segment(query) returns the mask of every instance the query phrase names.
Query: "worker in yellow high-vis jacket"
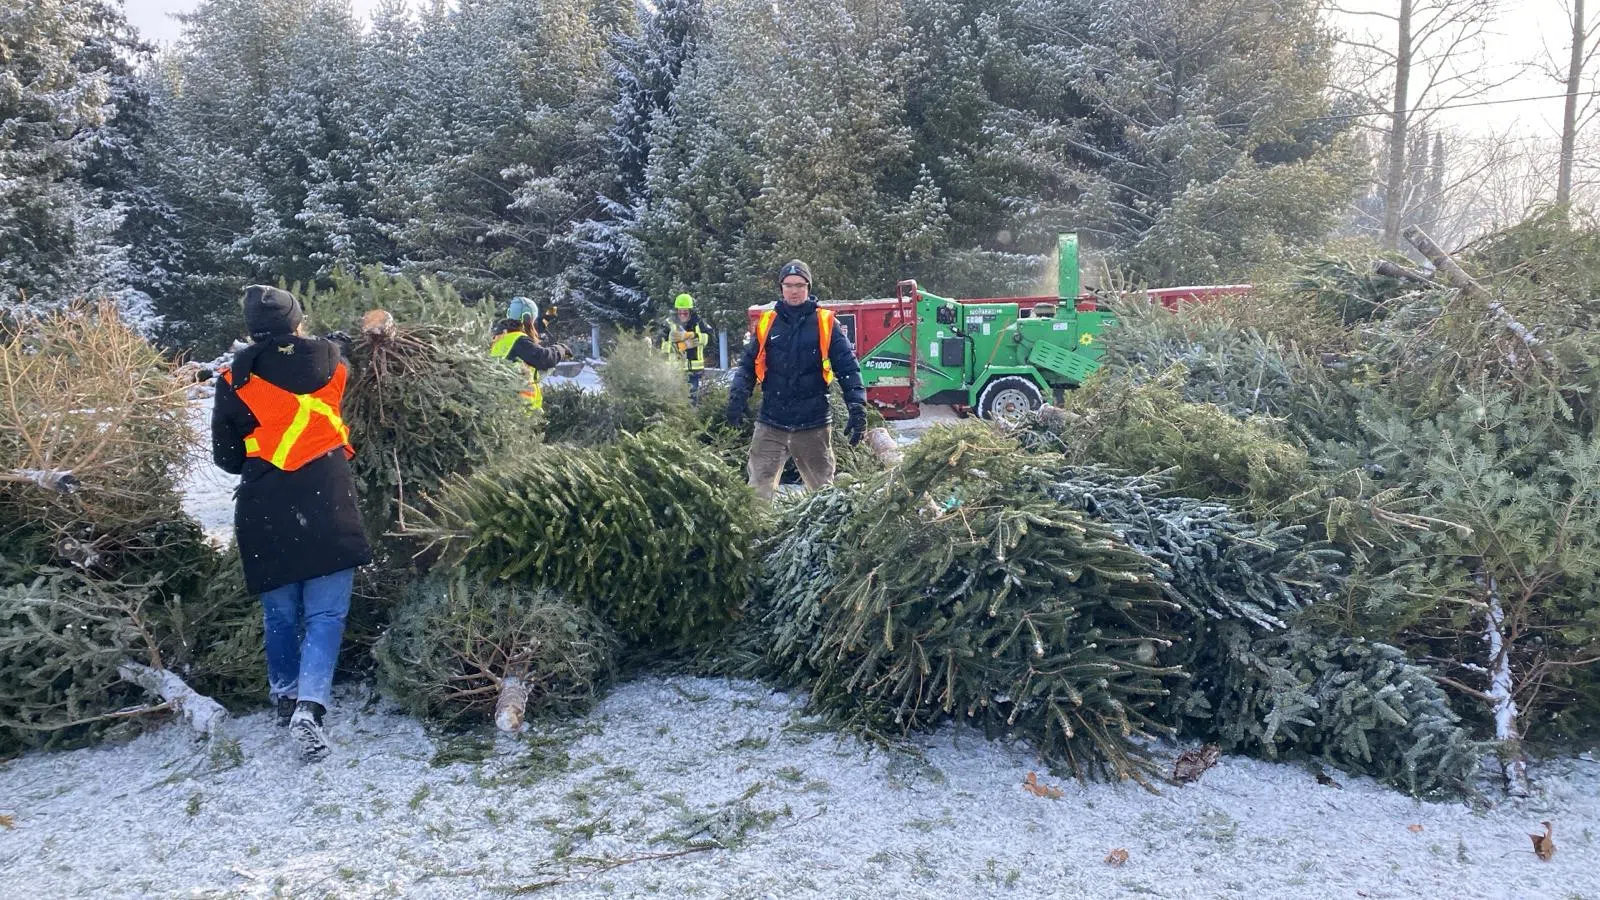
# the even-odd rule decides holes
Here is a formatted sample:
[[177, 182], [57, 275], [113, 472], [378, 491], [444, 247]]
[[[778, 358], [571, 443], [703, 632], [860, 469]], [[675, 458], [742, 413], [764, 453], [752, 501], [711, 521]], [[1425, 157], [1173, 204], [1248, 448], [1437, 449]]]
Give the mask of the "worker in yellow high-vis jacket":
[[526, 371], [529, 386], [520, 393], [533, 410], [542, 409], [541, 373], [554, 368], [557, 364], [571, 356], [570, 351], [562, 344], [544, 345], [525, 331], [526, 326], [522, 320], [507, 318], [496, 326], [490, 352], [491, 357], [514, 360], [522, 364]]
[[699, 318], [691, 294], [679, 293], [674, 300], [674, 318], [666, 324], [662, 341], [663, 352], [678, 362], [684, 369], [688, 382], [691, 402], [697, 405], [705, 366], [705, 354], [710, 346], [711, 334]]

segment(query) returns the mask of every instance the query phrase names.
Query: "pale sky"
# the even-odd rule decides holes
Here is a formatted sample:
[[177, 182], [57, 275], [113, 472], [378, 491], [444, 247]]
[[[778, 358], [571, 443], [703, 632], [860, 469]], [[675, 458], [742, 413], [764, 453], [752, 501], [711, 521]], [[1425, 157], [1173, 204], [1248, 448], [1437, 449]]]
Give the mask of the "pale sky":
[[[1488, 72], [1545, 57], [1546, 46], [1564, 61], [1568, 29], [1562, 0], [1501, 0], [1504, 12], [1495, 25], [1489, 48]], [[1467, 108], [1440, 113], [1444, 122], [1471, 131], [1502, 131], [1511, 126], [1526, 134], [1558, 135], [1562, 112], [1561, 99], [1544, 100]], [[201, 0], [124, 0], [129, 19], [149, 41], [170, 43], [178, 37], [180, 25], [170, 14], [193, 10]], [[1504, 100], [1560, 94], [1564, 87], [1537, 70], [1529, 71], [1482, 99]], [[1341, 0], [1346, 8], [1389, 10], [1397, 8], [1399, 0]], [[350, 0], [358, 17], [368, 17], [380, 0]], [[1359, 28], [1383, 24], [1381, 20], [1354, 17], [1337, 20], [1341, 23]]]
[[[1486, 81], [1498, 81], [1531, 62], [1540, 64], [1476, 100], [1504, 101], [1563, 94], [1564, 84], [1550, 79], [1543, 70], [1553, 53], [1561, 70], [1565, 71], [1570, 33], [1567, 5], [1561, 0], [1498, 0], [1501, 10], [1486, 39], [1488, 50], [1482, 71]], [[1539, 101], [1497, 103], [1440, 112], [1443, 122], [1465, 130], [1501, 132], [1513, 127], [1523, 135], [1559, 135], [1564, 101], [1558, 97]], [[1394, 28], [1393, 23], [1370, 16], [1333, 16], [1334, 23], [1351, 31], [1381, 27]], [[1398, 0], [1337, 0], [1337, 5], [1350, 10], [1373, 10], [1392, 13], [1399, 8]], [[1380, 44], [1393, 45], [1393, 31], [1377, 35]], [[1590, 9], [1589, 18], [1600, 15], [1600, 10]]]
[[[123, 0], [128, 18], [147, 40], [158, 43], [169, 43], [175, 41], [180, 32], [180, 25], [170, 14], [188, 12], [199, 6], [199, 0]], [[379, 5], [379, 0], [351, 0], [352, 7], [358, 17], [366, 19]]]

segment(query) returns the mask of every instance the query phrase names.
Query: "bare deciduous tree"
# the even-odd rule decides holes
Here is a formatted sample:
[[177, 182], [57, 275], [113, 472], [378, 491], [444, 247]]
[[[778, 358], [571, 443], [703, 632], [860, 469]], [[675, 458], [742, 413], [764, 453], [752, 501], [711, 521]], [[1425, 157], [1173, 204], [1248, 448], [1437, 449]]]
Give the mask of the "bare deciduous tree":
[[[1553, 53], [1547, 62], [1545, 71], [1565, 86], [1565, 99], [1560, 149], [1556, 201], [1559, 205], [1569, 205], [1573, 199], [1574, 170], [1579, 132], [1600, 113], [1593, 91], [1585, 92], [1586, 78], [1590, 64], [1600, 52], [1600, 29], [1585, 17], [1585, 0], [1573, 0], [1565, 5], [1566, 17], [1571, 26], [1568, 49], [1569, 53], [1564, 75], [1555, 63]], [[1592, 82], [1592, 73], [1587, 81]]]
[[1412, 206], [1407, 203], [1408, 156], [1415, 151], [1427, 156], [1431, 149], [1425, 142], [1414, 151], [1410, 134], [1427, 126], [1439, 109], [1473, 100], [1515, 77], [1515, 72], [1494, 74], [1485, 64], [1489, 30], [1502, 10], [1502, 0], [1399, 0], [1398, 7], [1361, 0], [1332, 0], [1326, 8], [1349, 23], [1369, 23], [1371, 27], [1351, 27], [1339, 40], [1354, 57], [1356, 77], [1347, 89], [1358, 103], [1387, 119], [1383, 132], [1383, 178], [1382, 243], [1386, 248], [1399, 249], [1401, 232]]

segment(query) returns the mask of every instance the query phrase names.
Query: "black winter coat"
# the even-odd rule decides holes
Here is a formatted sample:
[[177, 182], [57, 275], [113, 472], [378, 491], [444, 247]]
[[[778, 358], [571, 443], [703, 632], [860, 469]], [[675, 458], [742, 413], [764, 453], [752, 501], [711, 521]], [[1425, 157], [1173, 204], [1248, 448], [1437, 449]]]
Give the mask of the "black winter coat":
[[541, 372], [553, 369], [562, 360], [553, 348], [545, 346], [526, 336], [522, 336], [517, 339], [508, 353], [507, 358], [521, 362]]
[[[282, 471], [263, 459], [245, 457], [244, 439], [259, 423], [225, 380], [218, 378], [212, 418], [213, 457], [219, 468], [242, 477], [236, 493], [235, 529], [248, 590], [257, 593], [366, 564], [373, 558], [358, 508], [352, 471], [341, 447], [293, 471]], [[294, 394], [314, 392], [329, 382], [342, 355], [339, 345], [322, 338], [278, 337], [243, 350], [236, 356], [231, 377], [236, 385], [247, 377], [259, 377]]]
[[[762, 400], [758, 422], [786, 431], [806, 430], [831, 425], [828, 387], [822, 374], [816, 298], [812, 297], [796, 307], [777, 302], [777, 316], [767, 338], [766, 379], [762, 385]], [[828, 351], [835, 379], [848, 406], [865, 408], [866, 396], [854, 350], [843, 327], [836, 323]], [[756, 385], [755, 362], [760, 347], [753, 334], [736, 368], [729, 394], [729, 412], [742, 414]]]

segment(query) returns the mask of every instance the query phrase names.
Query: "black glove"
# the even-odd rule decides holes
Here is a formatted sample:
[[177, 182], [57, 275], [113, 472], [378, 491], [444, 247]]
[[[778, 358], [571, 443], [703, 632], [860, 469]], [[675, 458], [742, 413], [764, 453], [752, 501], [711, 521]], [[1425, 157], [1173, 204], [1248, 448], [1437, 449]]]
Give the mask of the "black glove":
[[730, 402], [725, 413], [725, 417], [728, 425], [735, 429], [741, 428], [746, 411], [744, 403], [740, 403]]
[[845, 430], [848, 441], [851, 446], [856, 446], [862, 441], [866, 428], [866, 412], [863, 406], [850, 406], [848, 413], [848, 417]]
[[353, 344], [353, 339], [347, 332], [340, 330], [327, 333], [324, 337], [328, 340], [340, 344], [347, 348]]

